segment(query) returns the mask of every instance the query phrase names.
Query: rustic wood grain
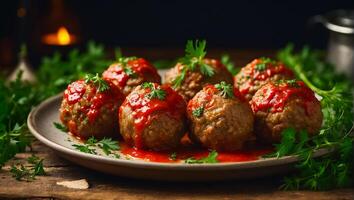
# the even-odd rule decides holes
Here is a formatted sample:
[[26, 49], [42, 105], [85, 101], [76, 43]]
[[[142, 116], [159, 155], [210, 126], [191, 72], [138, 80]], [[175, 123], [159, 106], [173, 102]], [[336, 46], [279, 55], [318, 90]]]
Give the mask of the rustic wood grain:
[[[11, 164], [20, 162], [25, 163], [25, 159], [30, 156], [32, 152], [19, 154], [0, 171], [0, 199], [10, 199], [14, 198], [27, 199], [148, 199], [216, 199], [272, 199], [277, 200], [297, 198], [298, 199], [346, 199], [350, 200], [354, 199], [354, 188], [320, 192], [304, 191], [281, 191], [277, 189], [280, 183], [281, 177], [273, 177], [254, 180], [235, 181], [225, 182], [191, 183], [179, 183], [135, 180], [107, 175], [77, 166], [59, 157], [52, 151], [38, 142], [35, 142], [33, 146], [33, 153], [45, 159], [44, 163], [48, 176], [39, 176], [34, 182], [17, 181], [12, 177], [9, 171]], [[57, 185], [56, 182], [63, 181], [83, 179], [84, 178], [89, 182], [90, 188], [86, 190], [82, 190], [72, 189]]]

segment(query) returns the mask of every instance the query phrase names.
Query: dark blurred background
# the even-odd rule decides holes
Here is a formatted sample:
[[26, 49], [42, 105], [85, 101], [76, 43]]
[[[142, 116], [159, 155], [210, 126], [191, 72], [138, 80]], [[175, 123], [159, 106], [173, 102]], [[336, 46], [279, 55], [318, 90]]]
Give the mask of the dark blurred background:
[[308, 20], [313, 16], [337, 9], [354, 9], [354, 0], [310, 1], [258, 1], [254, 0], [242, 1], [188, 1], [184, 0], [174, 1], [138, 1], [134, 0], [122, 1], [105, 0], [75, 1], [55, 0], [49, 1], [33, 0], [15, 0], [3, 2], [0, 7], [0, 64], [10, 65], [16, 61], [16, 53], [21, 43], [27, 43], [30, 51], [35, 60], [45, 54], [48, 48], [41, 47], [43, 35], [56, 31], [61, 26], [66, 27], [70, 33], [76, 34], [78, 40], [73, 46], [82, 47], [90, 38], [109, 47], [115, 46], [128, 47], [142, 47], [183, 48], [187, 39], [202, 38], [208, 40], [208, 48], [264, 49], [275, 49], [280, 48], [291, 42], [299, 46], [307, 44], [316, 48], [326, 48], [327, 33], [320, 25], [309, 25]]

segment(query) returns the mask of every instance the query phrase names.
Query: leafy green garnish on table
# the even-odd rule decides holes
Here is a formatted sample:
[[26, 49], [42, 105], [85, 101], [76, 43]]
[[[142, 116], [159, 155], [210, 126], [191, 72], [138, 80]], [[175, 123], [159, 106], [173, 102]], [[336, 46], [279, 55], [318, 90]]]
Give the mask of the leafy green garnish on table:
[[147, 88], [151, 89], [149, 90], [151, 91], [147, 94], [146, 95], [147, 98], [151, 99], [155, 98], [160, 100], [164, 100], [166, 96], [166, 91], [165, 91], [158, 86], [159, 87], [155, 87], [155, 84], [150, 82], [146, 82], [142, 84], [142, 87], [146, 89]]
[[[353, 139], [350, 135], [353, 125], [354, 118], [353, 111], [353, 86], [350, 81], [345, 76], [336, 74], [333, 66], [325, 62], [321, 54], [316, 51], [310, 51], [309, 48], [304, 48], [301, 52], [297, 54], [293, 52], [293, 47], [290, 45], [279, 53], [279, 59], [294, 70], [295, 74], [311, 88], [316, 93], [322, 98], [321, 101], [322, 111], [324, 115], [324, 122], [319, 134], [310, 138], [305, 131], [296, 134], [294, 130], [288, 129], [283, 132], [283, 138], [280, 144], [276, 144], [276, 152], [269, 156], [274, 156], [279, 157], [287, 155], [296, 155], [301, 158], [301, 162], [297, 165], [298, 171], [297, 173], [284, 179], [283, 189], [302, 189], [321, 190], [348, 186], [352, 185], [354, 168]], [[318, 149], [326, 148], [334, 151], [330, 154], [317, 158], [312, 158], [312, 156]]]
[[218, 155], [217, 151], [214, 150], [210, 152], [207, 157], [202, 158], [198, 159], [197, 159], [193, 157], [187, 158], [185, 161], [186, 164], [195, 164], [212, 163], [218, 163], [217, 157]]
[[205, 63], [203, 60], [206, 54], [206, 41], [204, 40], [200, 41], [196, 40], [194, 43], [192, 40], [188, 40], [186, 46], [185, 52], [185, 56], [178, 61], [183, 65], [183, 68], [181, 72], [173, 81], [173, 86], [175, 87], [179, 87], [182, 83], [183, 82], [186, 75], [187, 71], [195, 71], [198, 65], [200, 71], [203, 75], [211, 77], [215, 73], [212, 67]]
[[33, 155], [27, 159], [27, 161], [29, 164], [33, 164], [35, 166], [29, 167], [25, 166], [22, 164], [12, 165], [10, 171], [13, 175], [14, 178], [19, 181], [23, 180], [27, 181], [31, 181], [35, 180], [35, 177], [38, 176], [45, 175], [46, 173], [43, 166], [43, 159], [41, 159], [38, 157], [34, 155]]
[[92, 42], [89, 42], [86, 50], [80, 52], [78, 49], [71, 50], [66, 58], [56, 52], [52, 57], [45, 57], [38, 69], [36, 74], [37, 82], [31, 83], [21, 80], [22, 72], [18, 73], [17, 79], [13, 81], [8, 82], [3, 74], [0, 74], [0, 170], [6, 162], [17, 154], [26, 150], [26, 147], [30, 147], [32, 137], [26, 125], [27, 116], [33, 107], [48, 97], [55, 95], [63, 91], [70, 82], [83, 78], [86, 73], [90, 73], [94, 74], [99, 73], [106, 69], [108, 65], [112, 63], [113, 59], [108, 58], [106, 53], [102, 45], [98, 45]]
[[227, 83], [223, 81], [217, 84], [215, 84], [215, 88], [220, 91], [220, 95], [225, 98], [233, 98], [234, 96], [233, 90], [233, 86], [231, 84], [227, 84]]
[[97, 75], [90, 74], [86, 74], [84, 78], [85, 82], [86, 83], [90, 83], [90, 82], [94, 84], [97, 88], [98, 92], [103, 92], [109, 89], [110, 87], [108, 83], [100, 77], [98, 73], [95, 74]]
[[68, 132], [68, 128], [64, 125], [60, 123], [57, 122], [53, 122], [53, 125], [59, 130], [66, 133]]

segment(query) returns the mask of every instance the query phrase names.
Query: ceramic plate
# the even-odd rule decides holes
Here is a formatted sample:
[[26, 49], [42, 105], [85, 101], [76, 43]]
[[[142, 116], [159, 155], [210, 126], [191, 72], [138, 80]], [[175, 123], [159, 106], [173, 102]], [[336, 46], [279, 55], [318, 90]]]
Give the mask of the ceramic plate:
[[[32, 110], [28, 117], [28, 126], [33, 135], [40, 141], [58, 153], [58, 155], [82, 166], [110, 174], [134, 178], [138, 178], [158, 180], [179, 181], [207, 181], [218, 180], [245, 179], [277, 174], [286, 172], [290, 170], [298, 160], [295, 156], [288, 156], [277, 159], [273, 158], [260, 159], [254, 161], [208, 164], [163, 163], [153, 162], [135, 159], [127, 159], [124, 155], [120, 158], [116, 158], [112, 156], [107, 156], [98, 150], [98, 155], [87, 154], [76, 150], [72, 145], [81, 143], [68, 134], [62, 132], [54, 127], [53, 122], [60, 122], [59, 117], [59, 109], [62, 98], [61, 94], [48, 99]], [[329, 152], [326, 150], [320, 150], [313, 155], [320, 156]]]

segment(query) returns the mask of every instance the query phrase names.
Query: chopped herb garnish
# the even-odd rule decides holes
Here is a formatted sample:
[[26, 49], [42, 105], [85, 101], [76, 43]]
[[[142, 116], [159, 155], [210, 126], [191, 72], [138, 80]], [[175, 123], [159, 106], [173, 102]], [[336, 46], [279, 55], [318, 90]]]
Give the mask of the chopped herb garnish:
[[176, 160], [177, 158], [177, 154], [178, 153], [174, 152], [170, 154], [170, 159], [172, 160]]
[[192, 111], [192, 113], [195, 117], [199, 117], [203, 114], [204, 110], [204, 108], [205, 107], [201, 106]]
[[223, 96], [225, 98], [233, 98], [234, 96], [233, 90], [233, 86], [231, 84], [227, 84], [227, 83], [223, 81], [219, 84], [215, 84], [215, 88], [219, 90], [221, 92], [221, 96]]
[[84, 153], [95, 154], [97, 154], [95, 149], [92, 148], [88, 145], [81, 145], [73, 144], [72, 146], [76, 148], [78, 150]]
[[85, 81], [85, 83], [87, 83], [91, 82], [96, 85], [98, 92], [103, 92], [109, 89], [110, 87], [108, 83], [100, 77], [98, 73], [95, 74], [97, 75], [87, 74], [86, 74], [84, 79]]
[[286, 80], [285, 82], [292, 87], [299, 87], [298, 83], [297, 83], [296, 79], [291, 79], [293, 80]]
[[146, 95], [147, 98], [151, 99], [156, 98], [160, 100], [164, 100], [166, 96], [166, 92], [162, 89], [161, 90], [160, 86], [156, 87], [155, 84], [154, 84], [150, 82], [146, 82], [142, 84], [142, 87], [146, 89], [149, 88], [150, 90], [151, 91], [147, 94]]
[[120, 149], [119, 145], [117, 141], [114, 141], [110, 138], [104, 138], [98, 142], [97, 145], [103, 150], [106, 155], [109, 155], [113, 153], [110, 151], [118, 150]]
[[264, 63], [258, 63], [260, 64], [256, 64], [255, 69], [258, 71], [264, 71], [266, 68], [266, 64]]
[[210, 152], [207, 157], [199, 159], [195, 159], [194, 157], [188, 158], [185, 160], [185, 163], [190, 164], [194, 164], [211, 163], [216, 163], [218, 162], [217, 158], [218, 154], [217, 151], [214, 150]]
[[188, 71], [194, 71], [198, 65], [199, 69], [202, 74], [209, 77], [214, 75], [214, 71], [212, 67], [206, 64], [203, 60], [206, 54], [206, 41], [204, 40], [200, 41], [196, 40], [194, 43], [192, 40], [188, 40], [186, 46], [185, 52], [185, 56], [184, 57], [180, 59], [180, 63], [184, 66], [180, 74], [173, 81], [173, 86], [175, 87], [179, 87], [182, 83], [184, 79], [187, 72]]
[[38, 157], [34, 155], [33, 155], [26, 160], [29, 162], [27, 163], [35, 165], [32, 167], [25, 167], [23, 164], [13, 165], [12, 166], [10, 170], [10, 171], [13, 175], [14, 178], [19, 181], [23, 180], [28, 181], [33, 181], [37, 175], [40, 176], [40, 175], [44, 175], [46, 174], [43, 166], [43, 159], [41, 159]]
[[128, 67], [124, 67], [123, 70], [129, 77], [135, 78], [137, 75], [132, 69]]
[[101, 148], [103, 152], [107, 155], [114, 154], [116, 158], [117, 156], [111, 151], [119, 150], [120, 148], [119, 144], [118, 142], [113, 140], [110, 138], [103, 138], [102, 140], [98, 140], [94, 137], [92, 136], [86, 141], [84, 145], [79, 145], [75, 144], [71, 146], [73, 146], [78, 150], [85, 153], [93, 154], [97, 154], [95, 147]]
[[266, 70], [267, 66], [267, 64], [274, 64], [277, 62], [269, 58], [265, 57], [261, 57], [260, 59], [261, 63], [256, 64], [255, 69], [258, 71], [262, 71]]
[[68, 128], [62, 124], [61, 123], [53, 122], [53, 123], [55, 127], [63, 132], [67, 133], [68, 132]]

